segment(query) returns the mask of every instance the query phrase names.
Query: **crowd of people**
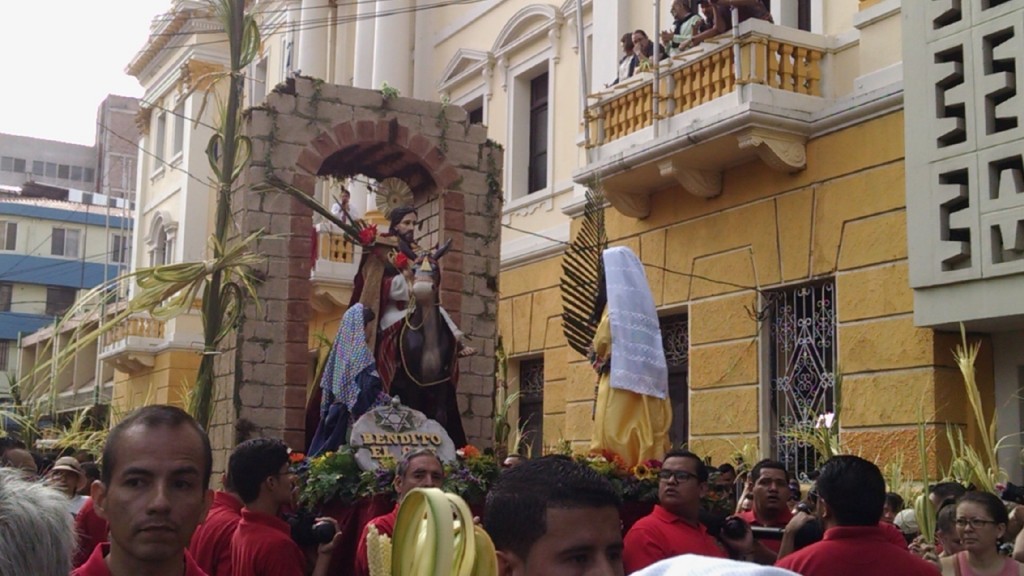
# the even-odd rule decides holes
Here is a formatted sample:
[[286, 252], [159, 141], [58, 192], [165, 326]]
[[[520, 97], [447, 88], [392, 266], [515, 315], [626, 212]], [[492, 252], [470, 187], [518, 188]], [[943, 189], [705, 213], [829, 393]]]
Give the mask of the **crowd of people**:
[[[919, 524], [897, 495], [888, 492], [878, 466], [857, 456], [836, 456], [825, 462], [805, 496], [782, 463], [764, 459], [747, 471], [726, 465], [714, 469], [692, 451], [674, 450], [665, 454], [659, 472], [658, 502], [650, 513], [623, 531], [620, 497], [609, 480], [583, 464], [561, 455], [510, 460], [487, 498], [481, 523], [496, 545], [499, 573], [508, 575], [559, 574], [735, 574], [827, 576], [904, 575], [1023, 575], [1024, 507], [1012, 509], [997, 496], [947, 481], [930, 487], [929, 496], [936, 512], [936, 545], [928, 544], [915, 533]], [[103, 449], [99, 477], [90, 482], [82, 465], [74, 456], [60, 457], [40, 474], [33, 455], [15, 442], [4, 441], [0, 474], [0, 576], [123, 576], [143, 574], [157, 576], [326, 576], [342, 535], [331, 517], [309, 518], [311, 538], [304, 537], [281, 515], [296, 505], [297, 480], [292, 471], [289, 447], [279, 440], [261, 437], [241, 443], [230, 454], [220, 490], [211, 491], [212, 453], [207, 434], [187, 413], [176, 407], [157, 405], [136, 410], [112, 429]], [[392, 512], [369, 520], [358, 549], [354, 574], [368, 575], [365, 532], [372, 524], [380, 533], [392, 535], [400, 500], [414, 488], [440, 488], [444, 483], [444, 465], [435, 453], [426, 449], [408, 452], [398, 464], [394, 484], [398, 502]], [[724, 519], [702, 505], [708, 489], [729, 495], [732, 514]], [[1005, 545], [1018, 532], [1016, 548]]]
[[620, 42], [622, 53], [619, 63], [617, 78], [609, 86], [619, 83], [637, 73], [651, 70], [656, 59], [673, 56], [686, 51], [709, 39], [723, 34], [731, 30], [733, 25], [732, 12], [735, 10], [739, 23], [752, 18], [771, 22], [772, 18], [767, 0], [672, 0], [670, 11], [673, 21], [671, 28], [660, 32], [656, 55], [655, 44], [643, 29], [622, 35]]

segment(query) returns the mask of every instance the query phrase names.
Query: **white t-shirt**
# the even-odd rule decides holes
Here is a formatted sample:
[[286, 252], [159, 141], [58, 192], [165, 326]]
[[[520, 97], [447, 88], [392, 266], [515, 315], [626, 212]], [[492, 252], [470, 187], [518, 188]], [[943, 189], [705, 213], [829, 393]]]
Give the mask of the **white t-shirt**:
[[80, 510], [89, 499], [89, 496], [80, 495], [76, 495], [69, 499], [68, 507], [70, 512], [73, 516], [77, 516], [77, 515]]

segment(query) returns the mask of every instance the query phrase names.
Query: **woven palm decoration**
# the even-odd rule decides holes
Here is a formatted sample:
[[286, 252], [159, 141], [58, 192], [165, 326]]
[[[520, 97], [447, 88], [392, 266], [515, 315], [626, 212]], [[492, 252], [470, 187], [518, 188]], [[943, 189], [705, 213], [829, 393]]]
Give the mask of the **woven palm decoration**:
[[586, 201], [580, 230], [563, 255], [561, 286], [563, 305], [562, 321], [564, 333], [570, 346], [585, 357], [596, 333], [596, 324], [592, 318], [598, 295], [599, 282], [601, 281], [602, 255], [608, 244], [604, 215], [604, 195], [592, 187], [586, 191]]
[[378, 209], [381, 210], [385, 217], [390, 217], [391, 212], [396, 208], [401, 207], [412, 206], [414, 201], [413, 192], [409, 185], [404, 181], [398, 178], [390, 177], [379, 182], [376, 188], [376, 204]]

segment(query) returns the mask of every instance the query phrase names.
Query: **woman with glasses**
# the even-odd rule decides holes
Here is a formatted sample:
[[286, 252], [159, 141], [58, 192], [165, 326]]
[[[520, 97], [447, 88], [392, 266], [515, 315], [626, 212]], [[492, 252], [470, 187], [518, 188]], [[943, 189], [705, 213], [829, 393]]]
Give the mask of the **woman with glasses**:
[[957, 501], [955, 524], [963, 550], [955, 555], [941, 559], [942, 576], [1017, 576], [1024, 575], [1024, 566], [1011, 559], [1000, 554], [998, 546], [1006, 531], [1009, 518], [1005, 505], [1000, 499], [991, 493], [974, 491], [966, 494]]

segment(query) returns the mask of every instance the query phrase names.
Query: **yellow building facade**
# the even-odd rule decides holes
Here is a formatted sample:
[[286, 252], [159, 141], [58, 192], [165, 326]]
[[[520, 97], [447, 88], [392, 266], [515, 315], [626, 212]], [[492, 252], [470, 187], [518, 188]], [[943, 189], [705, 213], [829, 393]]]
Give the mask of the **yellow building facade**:
[[[916, 321], [908, 251], [906, 136], [909, 124], [904, 112], [903, 8], [898, 0], [774, 0], [773, 23], [748, 20], [724, 36], [669, 58], [651, 72], [615, 83], [623, 33], [670, 28], [667, 1], [657, 8], [625, 0], [538, 2], [499, 0], [433, 8], [413, 0], [350, 3], [262, 1], [263, 55], [249, 72], [248, 104], [258, 104], [270, 88], [295, 73], [365, 88], [395, 87], [404, 95], [462, 105], [505, 150], [499, 328], [509, 360], [509, 384], [524, 393], [510, 413], [524, 424], [534, 453], [564, 441], [585, 450], [591, 436], [596, 377], [586, 360], [567, 346], [561, 323], [561, 255], [579, 224], [587, 186], [599, 186], [608, 200], [605, 216], [611, 244], [630, 246], [644, 262], [663, 324], [671, 375], [675, 419], [672, 438], [719, 462], [747, 445], [803, 468], [809, 456], [786, 441], [785, 433], [835, 409], [834, 377], [842, 371], [841, 437], [845, 449], [885, 461], [901, 458], [914, 469], [918, 415], [926, 420], [928, 436], [941, 446], [947, 424], [962, 426], [968, 421], [961, 378], [951, 355], [958, 336], [949, 324], [931, 327]], [[319, 243], [312, 274], [311, 352], [333, 336], [347, 300], [358, 257], [315, 221]], [[197, 361], [194, 352], [150, 341], [152, 352], [121, 377], [125, 407], [136, 404], [146, 386], [168, 391]], [[1017, 384], [999, 382], [990, 332], [977, 331], [983, 345], [977, 372], [989, 410]], [[140, 175], [140, 243], [157, 212], [155, 199], [174, 197], [164, 185]], [[139, 66], [140, 78], [153, 95], [173, 94], [170, 67]], [[177, 238], [194, 242], [210, 232], [207, 219], [178, 217]], [[162, 46], [156, 34], [146, 47], [168, 63], [188, 60], [188, 46]], [[351, 202], [361, 213], [374, 212], [373, 196], [356, 184]], [[183, 167], [202, 178], [207, 163], [186, 154]], [[326, 180], [316, 192], [326, 205], [337, 191]], [[1001, 422], [999, 430], [1019, 429], [1019, 409]], [[201, 62], [221, 63], [204, 40]], [[171, 12], [192, 9], [192, 3], [177, 1]], [[152, 126], [142, 148], [154, 151]], [[198, 326], [180, 324], [196, 340]], [[133, 251], [143, 266], [144, 245]], [[158, 340], [172, 341], [165, 327]]]

